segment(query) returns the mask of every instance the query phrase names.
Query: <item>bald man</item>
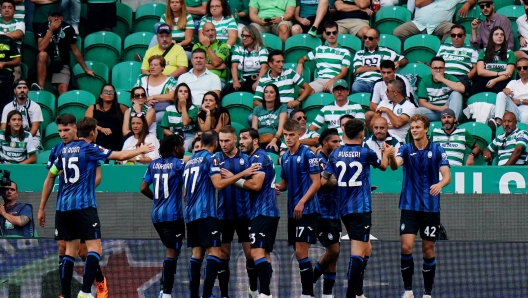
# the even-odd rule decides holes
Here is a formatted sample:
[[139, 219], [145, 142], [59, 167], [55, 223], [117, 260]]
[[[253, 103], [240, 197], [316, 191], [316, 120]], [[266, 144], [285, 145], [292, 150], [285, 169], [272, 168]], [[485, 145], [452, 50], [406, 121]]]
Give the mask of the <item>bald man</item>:
[[206, 68], [211, 72], [217, 75], [220, 79], [222, 83], [222, 88], [225, 85], [227, 77], [227, 69], [225, 63], [230, 54], [230, 50], [227, 44], [217, 39], [216, 29], [213, 23], [208, 22], [203, 25], [203, 29], [201, 30], [201, 34], [199, 34], [199, 42], [193, 46], [193, 50], [200, 48], [204, 49], [206, 52]]
[[402, 144], [398, 139], [390, 135], [389, 130], [389, 125], [387, 120], [383, 117], [375, 117], [371, 122], [373, 130], [373, 134], [370, 136], [365, 138], [364, 142], [363, 147], [367, 147], [374, 151], [377, 155], [380, 160], [381, 158], [381, 150], [380, 150], [384, 143], [393, 146], [397, 152]]

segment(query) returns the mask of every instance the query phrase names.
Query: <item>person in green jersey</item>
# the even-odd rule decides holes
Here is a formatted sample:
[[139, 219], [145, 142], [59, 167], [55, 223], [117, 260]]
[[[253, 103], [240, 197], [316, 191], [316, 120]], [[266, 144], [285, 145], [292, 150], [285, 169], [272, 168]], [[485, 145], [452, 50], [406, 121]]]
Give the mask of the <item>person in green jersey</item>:
[[501, 27], [495, 26], [491, 30], [487, 47], [480, 52], [477, 64], [477, 72], [478, 76], [471, 89], [470, 90], [470, 96], [482, 92], [490, 92], [497, 93], [502, 91], [507, 85], [510, 80], [513, 73], [514, 73], [516, 61], [514, 52], [508, 49], [508, 45], [504, 31]]
[[285, 105], [281, 104], [279, 91], [277, 86], [273, 84], [268, 84], [264, 89], [264, 99], [263, 104], [255, 107], [252, 114], [252, 128], [258, 130], [260, 137], [260, 141], [261, 145], [267, 152], [278, 153], [281, 142], [281, 138], [283, 130], [283, 126], [287, 118], [287, 110]]
[[250, 0], [249, 5], [249, 16], [251, 21], [251, 25], [255, 26], [261, 33], [272, 33], [276, 35], [284, 42], [285, 42], [287, 38], [291, 36], [292, 21], [293, 19], [296, 7], [296, 0]]
[[201, 32], [199, 36], [199, 42], [193, 46], [193, 50], [200, 48], [206, 50], [206, 68], [212, 73], [217, 75], [220, 79], [222, 83], [222, 87], [225, 85], [227, 76], [227, 70], [226, 61], [230, 54], [230, 50], [227, 44], [217, 39], [217, 33], [214, 23], [208, 22], [203, 25]]
[[494, 140], [483, 151], [484, 161], [491, 162], [494, 156], [498, 156], [498, 166], [507, 165], [526, 165], [526, 151], [528, 140], [528, 132], [522, 130], [517, 127], [517, 122], [515, 114], [511, 112], [506, 112], [503, 117], [502, 126], [504, 130], [504, 133], [496, 136]]
[[206, 12], [205, 16], [202, 18], [198, 35], [199, 37], [203, 29], [204, 23], [210, 22], [214, 24], [217, 34], [216, 38], [221, 41], [227, 44], [230, 49], [235, 45], [238, 37], [238, 26], [235, 19], [232, 14], [231, 9], [229, 5], [226, 0], [212, 0], [207, 3]]
[[0, 158], [3, 163], [32, 164], [36, 162], [36, 153], [37, 149], [34, 144], [31, 135], [22, 128], [22, 115], [17, 109], [12, 111], [7, 114], [7, 125], [6, 130], [0, 130]]

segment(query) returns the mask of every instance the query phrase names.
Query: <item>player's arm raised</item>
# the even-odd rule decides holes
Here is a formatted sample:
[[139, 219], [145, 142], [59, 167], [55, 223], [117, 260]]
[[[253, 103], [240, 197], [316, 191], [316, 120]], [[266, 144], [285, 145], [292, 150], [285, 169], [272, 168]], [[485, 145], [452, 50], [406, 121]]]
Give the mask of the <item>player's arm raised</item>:
[[139, 148], [132, 150], [116, 151], [112, 152], [108, 158], [110, 160], [127, 160], [136, 156], [140, 154], [145, 154], [154, 151], [155, 149], [154, 145], [150, 143], [146, 144], [142, 144]]
[[154, 195], [152, 191], [149, 186], [151, 185], [145, 181], [142, 181], [141, 185], [140, 186], [140, 192], [150, 199], [152, 200], [154, 199]]
[[41, 196], [41, 200], [38, 213], [38, 221], [40, 226], [44, 228], [45, 222], [45, 207], [46, 205], [54, 185], [55, 178], [57, 177], [58, 172], [58, 170], [56, 175], [52, 170], [53, 168], [57, 169], [55, 168], [57, 167], [53, 166], [48, 173], [48, 174], [43, 184], [43, 186]]
[[302, 217], [302, 213], [304, 209], [304, 205], [311, 199], [312, 199], [321, 186], [320, 177], [320, 173], [312, 173], [314, 174], [310, 174], [310, 179], [312, 180], [312, 184], [304, 195], [300, 200], [294, 209], [293, 216], [295, 219], [299, 219]]

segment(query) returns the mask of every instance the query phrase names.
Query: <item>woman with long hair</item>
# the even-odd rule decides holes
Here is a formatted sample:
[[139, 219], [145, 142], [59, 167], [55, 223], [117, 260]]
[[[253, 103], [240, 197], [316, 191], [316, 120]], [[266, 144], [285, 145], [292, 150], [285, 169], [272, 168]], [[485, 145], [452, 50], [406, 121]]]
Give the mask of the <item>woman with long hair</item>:
[[155, 150], [149, 153], [145, 154], [141, 154], [131, 159], [121, 162], [124, 164], [149, 164], [153, 160], [159, 158], [159, 149], [160, 145], [158, 140], [155, 134], [150, 134], [148, 128], [147, 121], [143, 113], [137, 113], [133, 112], [131, 115], [131, 119], [132, 135], [126, 139], [123, 145], [122, 150], [133, 150], [139, 148], [143, 144], [147, 144], [149, 143], [155, 146]]
[[[194, 22], [192, 16], [188, 12], [185, 0], [167, 0], [166, 9], [165, 13], [161, 16], [160, 21], [161, 23], [165, 23], [172, 28], [172, 40], [177, 44], [183, 47], [186, 52], [188, 58], [190, 61], [192, 49], [192, 43], [194, 31]], [[151, 44], [157, 44], [157, 37], [154, 36]]]
[[264, 87], [264, 101], [262, 105], [255, 107], [252, 116], [252, 128], [257, 129], [260, 136], [260, 143], [265, 147], [266, 151], [272, 152], [278, 154], [280, 148], [283, 126], [287, 118], [287, 109], [285, 105], [281, 104], [279, 91], [277, 86], [273, 84], [269, 84]]
[[198, 36], [201, 36], [203, 27], [205, 23], [209, 22], [214, 23], [217, 35], [217, 39], [227, 44], [230, 48], [234, 46], [237, 40], [238, 36], [238, 26], [236, 21], [233, 16], [227, 0], [212, 0], [207, 2], [206, 13], [202, 19], [200, 25]]
[[147, 97], [145, 89], [137, 86], [132, 88], [130, 92], [131, 98], [131, 106], [124, 114], [122, 128], [123, 136], [127, 136], [131, 131], [131, 113], [138, 113], [142, 112], [146, 117], [149, 128], [149, 133], [156, 134], [157, 125], [156, 124], [156, 115], [155, 110], [146, 103]]
[[168, 106], [160, 124], [163, 130], [165, 136], [176, 134], [181, 135], [184, 139], [184, 146], [186, 151], [191, 151], [192, 142], [198, 129], [197, 117], [199, 108], [192, 104], [192, 97], [190, 87], [185, 83], [181, 83], [176, 88], [174, 104]]
[[208, 91], [204, 96], [202, 102], [201, 110], [198, 114], [198, 121], [201, 131], [205, 131], [213, 129], [218, 133], [223, 126], [231, 124], [230, 117], [228, 110], [221, 106], [219, 96], [213, 91]]
[[515, 55], [513, 51], [507, 49], [508, 45], [504, 31], [501, 27], [495, 26], [490, 31], [488, 43], [486, 48], [480, 51], [477, 64], [477, 72], [478, 76], [470, 91], [470, 95], [482, 92], [492, 92], [496, 93], [500, 92], [505, 88], [514, 72], [516, 63]]
[[96, 144], [108, 149], [115, 151], [121, 149], [122, 140], [123, 140], [122, 128], [123, 118], [126, 111], [127, 107], [118, 103], [115, 89], [113, 85], [109, 84], [105, 84], [101, 90], [100, 95], [97, 99], [95, 104], [88, 107], [84, 116], [93, 118], [97, 120], [97, 131], [99, 132], [96, 140]]
[[237, 91], [243, 91], [252, 93], [255, 92], [259, 79], [264, 75], [265, 75], [268, 69], [268, 51], [264, 45], [259, 31], [253, 26], [250, 25], [243, 27], [241, 35], [242, 45], [236, 45], [233, 52], [231, 69], [231, 73], [233, 81], [233, 89]]
[[37, 149], [32, 138], [31, 134], [23, 129], [22, 115], [20, 111], [16, 110], [12, 110], [7, 115], [6, 126], [6, 130], [0, 130], [0, 147], [1, 145], [0, 154], [1, 162], [5, 163], [28, 164], [33, 164], [36, 160], [36, 153]]
[[176, 80], [171, 76], [167, 76], [162, 73], [167, 61], [161, 55], [154, 55], [148, 59], [150, 69], [148, 74], [140, 74], [136, 85], [137, 86], [145, 87], [147, 98], [147, 103], [155, 109], [156, 113], [156, 122], [160, 123], [165, 110], [171, 103], [174, 99], [174, 96], [176, 84]]

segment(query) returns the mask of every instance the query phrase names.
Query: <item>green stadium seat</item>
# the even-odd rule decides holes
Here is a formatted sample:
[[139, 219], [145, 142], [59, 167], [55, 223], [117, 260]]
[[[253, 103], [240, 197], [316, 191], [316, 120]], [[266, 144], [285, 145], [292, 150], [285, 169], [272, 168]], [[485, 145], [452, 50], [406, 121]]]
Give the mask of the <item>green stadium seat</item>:
[[127, 62], [122, 62], [116, 65], [112, 68], [112, 72], [111, 81], [116, 89], [121, 89], [130, 90], [134, 86], [137, 81], [138, 76], [141, 72], [140, 67], [141, 69], [141, 63], [134, 61], [125, 61]]
[[[233, 126], [235, 128], [237, 139], [239, 139], [240, 131], [245, 128], [247, 127], [237, 122], [235, 122], [231, 121], [231, 126]], [[247, 118], [246, 121], [247, 123]]]
[[[432, 135], [433, 130], [437, 128], [441, 128], [443, 127], [441, 121], [432, 121], [431, 123], [430, 121], [430, 125], [427, 135], [428, 133], [428, 138], [430, 139]], [[409, 132], [410, 134], [410, 129]]]
[[21, 66], [21, 79], [27, 79], [28, 75], [28, 68], [26, 64], [22, 63], [21, 62], [20, 68]]
[[[73, 69], [73, 68], [78, 62], [76, 59], [75, 54], [74, 56], [73, 51], [70, 50], [70, 68]], [[82, 53], [83, 53], [82, 42], [82, 38], [79, 36], [77, 36], [76, 47], [77, 45], [78, 50]]]
[[230, 93], [222, 98], [222, 106], [229, 110], [230, 117], [232, 122], [236, 122], [244, 127], [251, 127], [248, 123], [248, 119], [249, 115], [253, 113], [253, 100], [254, 94], [247, 92], [241, 92], [238, 91]]
[[102, 31], [90, 34], [86, 37], [84, 41], [84, 59], [87, 61], [96, 61], [104, 63], [110, 69], [121, 60], [121, 51], [122, 41], [120, 37], [116, 34], [112, 32]]
[[131, 7], [123, 3], [118, 1], [116, 4], [117, 11], [116, 20], [116, 25], [113, 29], [113, 32], [120, 36], [123, 41], [129, 34], [132, 30], [133, 18], [133, 11]]
[[40, 91], [29, 91], [28, 96], [31, 100], [39, 104], [41, 108], [43, 119], [43, 121], [40, 126], [41, 130], [47, 127], [49, 123], [54, 121], [56, 101], [55, 97], [52, 93], [42, 90]]
[[476, 102], [486, 102], [495, 105], [496, 101], [496, 98], [497, 94], [492, 92], [480, 92], [482, 93], [478, 93], [470, 97], [467, 102], [467, 105], [470, 105]]
[[58, 99], [57, 110], [57, 116], [66, 113], [70, 113], [74, 115], [77, 120], [83, 118], [86, 110], [90, 105], [95, 104], [96, 97], [88, 91], [78, 90], [72, 90], [74, 91], [69, 91], [60, 95]]
[[37, 157], [36, 164], [47, 164], [51, 151], [52, 150], [44, 150], [46, 151], [39, 152], [37, 153]]
[[422, 78], [426, 76], [431, 74], [430, 69], [428, 66], [420, 63], [409, 63], [405, 66], [400, 68], [398, 68], [397, 73], [406, 77], [409, 81], [414, 90], [414, 92], [416, 92], [420, 82]]
[[28, 67], [32, 67], [34, 66], [39, 52], [38, 50], [38, 46], [36, 42], [34, 33], [30, 31], [26, 31], [24, 35], [21, 48], [22, 62], [28, 66]]
[[142, 32], [140, 31], [149, 32], [153, 32], [155, 24], [160, 21], [160, 17], [165, 13], [166, 5], [161, 3], [147, 3], [140, 6], [136, 9], [134, 22], [133, 26], [134, 28], [134, 32]]
[[380, 36], [380, 40], [378, 46], [383, 46], [391, 49], [397, 52], [397, 53], [401, 53], [401, 40], [395, 36], [390, 34], [381, 34]]
[[[492, 132], [491, 128], [487, 125], [482, 123], [476, 122], [472, 122], [468, 123], [460, 124], [459, 128], [464, 128], [473, 136], [475, 140], [478, 144], [481, 150], [487, 147], [492, 140]], [[475, 165], [487, 165], [483, 158], [482, 154], [478, 154], [480, 155], [475, 158]], [[469, 154], [470, 150], [468, 147], [466, 154], [466, 156]]]
[[395, 28], [404, 23], [411, 21], [411, 12], [407, 9], [403, 7], [399, 6], [390, 6], [381, 8], [375, 15], [375, 19], [374, 26], [382, 34], [392, 34]]
[[308, 125], [313, 122], [320, 111], [322, 107], [332, 104], [335, 100], [333, 95], [329, 93], [316, 93], [318, 94], [313, 94], [309, 96], [306, 100], [302, 102], [302, 107], [307, 117], [306, 121]]
[[512, 30], [514, 33], [514, 50], [518, 50], [520, 48], [519, 39], [516, 35], [516, 33], [518, 29], [516, 21], [518, 17], [519, 17], [526, 14], [525, 13], [523, 6], [517, 5], [509, 5], [503, 7], [499, 9], [495, 8], [497, 13], [506, 16], [510, 21], [512, 26]]
[[[285, 55], [285, 62], [297, 63], [300, 58], [304, 56], [310, 51], [314, 49], [318, 46], [322, 44], [321, 39], [311, 36], [307, 34], [299, 34], [288, 38], [285, 43], [284, 51]], [[305, 62], [306, 66], [311, 69], [315, 69], [315, 61]]]
[[[311, 68], [307, 65], [309, 64], [308, 62], [304, 64], [303, 71], [303, 77], [306, 82], [309, 83], [312, 81], [312, 75]], [[284, 63], [284, 69], [291, 69], [295, 71], [296, 71], [298, 63], [294, 62], [296, 63]], [[299, 88], [297, 86], [296, 88], [296, 92], [297, 92]]]
[[[472, 28], [471, 27], [471, 23], [475, 18], [479, 18], [482, 22], [485, 18], [481, 13], [480, 8], [477, 4], [475, 6], [469, 9], [468, 14], [466, 17], [460, 17], [457, 12], [456, 14], [455, 12], [455, 24], [462, 25], [466, 30], [467, 35], [470, 36]], [[461, 3], [456, 6], [456, 10], [454, 11], [458, 12], [460, 8], [465, 4]], [[495, 9], [497, 12], [497, 8], [495, 5]]]
[[47, 150], [51, 150], [54, 146], [62, 141], [59, 134], [57, 126], [58, 125], [54, 123], [56, 122], [50, 122], [46, 127], [44, 135], [42, 139], [42, 144], [44, 149]]
[[348, 100], [361, 105], [364, 111], [364, 112], [369, 111], [370, 107], [370, 103], [371, 93], [361, 92], [362, 93], [358, 93], [352, 94], [348, 96]]
[[429, 63], [431, 59], [435, 56], [438, 51], [441, 44], [440, 40], [436, 36], [425, 34], [420, 34], [409, 37], [405, 40], [404, 45], [404, 49], [403, 53], [410, 63], [417, 62]]
[[339, 34], [338, 37], [337, 41], [338, 45], [347, 49], [350, 51], [351, 59], [353, 59], [356, 52], [362, 49], [362, 41], [356, 36], [349, 34]]
[[155, 34], [150, 32], [136, 32], [127, 36], [124, 41], [123, 54], [123, 61], [135, 61], [134, 56], [136, 53], [142, 56], [144, 56], [148, 46]]
[[86, 61], [86, 66], [91, 70], [95, 71], [95, 76], [93, 77], [85, 73], [80, 64], [76, 64], [73, 68], [73, 73], [76, 78], [79, 89], [90, 92], [92, 94], [97, 98], [99, 96], [102, 89], [104, 85], [108, 82], [109, 72], [108, 67], [104, 64], [100, 62], [92, 61]]
[[[495, 11], [497, 12], [502, 8], [513, 4], [515, 2], [511, 0], [494, 0], [493, 2], [495, 7]], [[522, 7], [521, 9], [523, 9]]]
[[132, 106], [131, 105], [130, 93], [129, 90], [116, 89], [117, 99], [118, 99], [118, 103], [122, 104], [128, 107]]
[[264, 44], [268, 49], [269, 51], [274, 50], [279, 50], [283, 51], [284, 45], [281, 39], [276, 35], [269, 33], [261, 33], [261, 36]]

